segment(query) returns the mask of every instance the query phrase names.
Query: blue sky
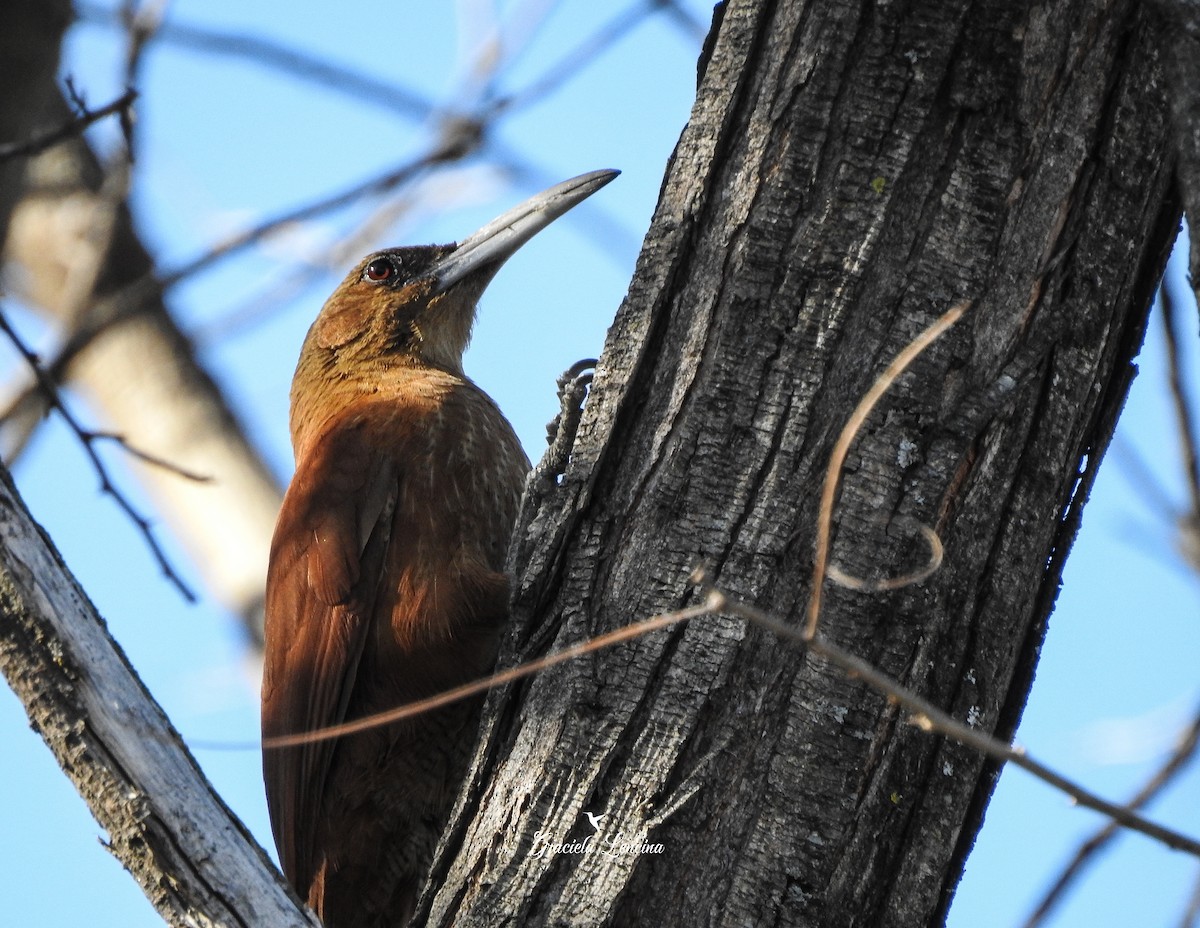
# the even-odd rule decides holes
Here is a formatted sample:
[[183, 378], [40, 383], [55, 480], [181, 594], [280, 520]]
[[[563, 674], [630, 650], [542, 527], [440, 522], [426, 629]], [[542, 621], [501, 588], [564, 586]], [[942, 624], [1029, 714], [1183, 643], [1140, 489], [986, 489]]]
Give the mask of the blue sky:
[[[432, 194], [446, 209], [420, 210], [391, 226], [376, 244], [455, 240], [540, 186], [598, 167], [619, 167], [623, 176], [512, 259], [485, 296], [466, 369], [505, 409], [535, 460], [555, 405], [553, 379], [574, 360], [596, 354], [631, 273], [667, 159], [692, 103], [699, 38], [661, 13], [648, 16], [551, 94], [499, 123], [492, 138], [498, 150], [516, 154], [532, 176], [513, 177], [479, 159], [441, 180]], [[1109, 797], [1124, 798], [1152, 770], [1200, 699], [1197, 585], [1172, 551], [1170, 517], [1112, 453], [1101, 473], [1067, 572], [1019, 739], [1037, 756]], [[244, 61], [201, 54], [163, 42], [147, 56], [138, 124], [141, 146], [134, 206], [142, 229], [163, 266], [173, 266], [205, 250], [216, 237], [382, 170], [419, 150], [428, 137], [422, 126], [384, 109]], [[17, 471], [18, 484], [148, 685], [186, 737], [201, 742], [251, 742], [257, 735], [257, 682], [234, 623], [210, 603], [187, 607], [163, 581], [134, 530], [96, 490], [96, 476], [62, 427], [49, 421]], [[161, 924], [139, 890], [100, 844], [99, 829], [6, 689], [0, 695], [0, 837], [7, 920], [14, 924], [128, 926]], [[342, 273], [321, 272], [261, 324], [220, 338], [208, 336], [223, 319], [270, 288], [285, 289], [297, 278], [296, 264], [354, 225], [377, 201], [298, 227], [188, 283], [173, 293], [172, 308], [203, 339], [204, 355], [283, 478], [292, 466], [286, 430], [287, 390], [300, 341], [313, 315]], [[446, 103], [468, 82], [456, 64], [481, 36], [491, 4], [482, 2], [322, 5], [182, 0], [170, 8], [177, 21], [269, 37]], [[954, 928], [1017, 924], [1047, 876], [1097, 820], [1019, 770], [1005, 772], [951, 915]], [[1200, 865], [1137, 836], [1124, 836], [1050, 924], [1057, 926], [1170, 924], [1183, 905]], [[1141, 456], [1165, 494], [1184, 501], [1156, 318], [1117, 443]], [[507, 17], [554, 8], [505, 72], [504, 88], [521, 89], [623, 8], [533, 1], [507, 5]], [[219, 791], [265, 845], [271, 846], [256, 752], [203, 750], [196, 753]], [[119, 93], [119, 41], [111, 28], [84, 22], [69, 34], [64, 67], [96, 104]], [[1152, 808], [1153, 816], [1200, 835], [1200, 773], [1193, 771]], [[708, 3], [686, 3], [696, 22], [708, 25]], [[111, 142], [108, 126], [94, 140]]]

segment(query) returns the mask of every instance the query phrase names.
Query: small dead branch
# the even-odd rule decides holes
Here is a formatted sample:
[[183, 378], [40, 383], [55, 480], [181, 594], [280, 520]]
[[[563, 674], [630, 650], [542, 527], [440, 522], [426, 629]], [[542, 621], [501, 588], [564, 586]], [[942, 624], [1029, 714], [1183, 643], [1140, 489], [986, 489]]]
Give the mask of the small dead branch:
[[131, 448], [123, 439], [110, 433], [92, 431], [83, 427], [64, 402], [54, 382], [42, 367], [37, 356], [24, 342], [12, 326], [4, 313], [0, 310], [0, 328], [21, 355], [33, 374], [37, 390], [41, 392], [48, 406], [56, 411], [79, 441], [100, 478], [101, 491], [109, 496], [134, 524], [142, 535], [164, 575], [190, 604], [196, 602], [198, 598], [174, 568], [156, 537], [150, 520], [141, 514], [113, 481], [95, 446], [98, 441], [116, 441], [127, 451], [145, 462], [168, 469], [186, 479], [202, 481], [208, 478], [198, 476], [148, 453]]
[[[1117, 822], [1110, 821], [1083, 841], [1024, 923], [1024, 928], [1035, 928], [1044, 924], [1046, 919], [1060, 902], [1076, 879], [1101, 850], [1105, 848], [1117, 834]], [[1194, 760], [1200, 747], [1200, 712], [1197, 712], [1166, 761], [1154, 774], [1126, 803], [1125, 807], [1131, 810], [1140, 810], [1158, 795]]]
[[[433, 102], [408, 89], [375, 79], [367, 74], [329, 61], [260, 36], [203, 27], [172, 19], [159, 29], [158, 38], [161, 42], [209, 54], [234, 58], [257, 66], [275, 69], [287, 75], [351, 97], [358, 103], [366, 102], [408, 119], [419, 120], [427, 118], [434, 110]], [[75, 3], [75, 10], [81, 21], [106, 25], [121, 25], [119, 17], [112, 10], [89, 3]]]
[[1170, 290], [1165, 281], [1160, 288], [1160, 299], [1168, 365], [1168, 379], [1181, 447], [1183, 469], [1189, 492], [1190, 511], [1185, 518], [1200, 519], [1200, 454], [1197, 450], [1198, 443], [1195, 432], [1195, 420], [1190, 397], [1185, 386], [1180, 348], [1176, 336], [1176, 305]]
[[635, 4], [617, 14], [578, 45], [549, 66], [534, 80], [524, 88], [494, 101], [488, 109], [492, 115], [528, 107], [558, 90], [572, 78], [580, 73], [586, 65], [617, 43], [651, 14], [661, 5], [660, 0], [639, 0]]
[[[715, 587], [708, 587], [701, 604], [649, 618], [423, 700], [319, 730], [263, 739], [262, 750], [278, 749], [337, 738], [394, 723], [513, 682], [596, 651], [707, 615], [734, 615], [828, 660], [851, 678], [859, 680], [905, 709], [914, 725], [927, 733], [945, 736], [993, 759], [1015, 764], [1071, 798], [1076, 804], [1100, 812], [1118, 825], [1143, 834], [1167, 846], [1200, 857], [1200, 841], [1144, 818], [1128, 805], [1111, 803], [1030, 756], [1025, 750], [991, 736], [956, 719], [858, 657], [820, 636], [731, 596]], [[231, 749], [250, 749], [254, 744], [203, 745]], [[705, 585], [706, 575], [698, 570], [691, 580]]]
[[0, 161], [16, 158], [35, 155], [64, 141], [79, 135], [96, 122], [115, 114], [122, 114], [131, 108], [138, 95], [137, 90], [129, 89], [123, 95], [107, 105], [94, 110], [86, 110], [77, 117], [56, 128], [39, 133], [24, 141], [0, 145]]

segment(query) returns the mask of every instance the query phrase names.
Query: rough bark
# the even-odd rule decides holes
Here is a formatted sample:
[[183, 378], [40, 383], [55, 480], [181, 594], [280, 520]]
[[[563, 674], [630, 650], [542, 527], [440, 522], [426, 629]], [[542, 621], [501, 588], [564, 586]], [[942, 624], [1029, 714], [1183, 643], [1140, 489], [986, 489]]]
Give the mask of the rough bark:
[[[733, 0], [707, 50], [695, 107], [672, 160], [633, 284], [611, 331], [565, 478], [547, 497], [529, 496], [511, 557], [518, 576], [510, 663], [694, 600], [688, 573], [702, 560], [723, 589], [785, 616], [799, 616], [808, 594], [819, 483], [834, 439], [853, 406], [894, 354], [955, 300], [974, 300], [970, 314], [898, 381], [851, 450], [836, 516], [834, 559], [847, 573], [870, 578], [901, 574], [927, 556], [909, 520], [934, 526], [946, 545], [943, 569], [923, 584], [885, 595], [828, 590], [823, 631], [958, 717], [1007, 738], [1017, 723], [1079, 514], [1130, 381], [1151, 295], [1177, 227], [1156, 26], [1151, 10], [1127, 0], [1063, 0], [1035, 6], [918, 0], [908, 4]], [[916, 925], [940, 923], [991, 791], [995, 770], [965, 749], [907, 727], [883, 697], [761, 632], [726, 617], [702, 620], [563, 666], [493, 698], [473, 774], [421, 905], [430, 925]], [[543, 853], [539, 835], [562, 843], [593, 834], [584, 811], [604, 816], [589, 854]], [[618, 833], [662, 845], [662, 853], [603, 854], [603, 842]]]
[[7, 473], [0, 467], [0, 670], [25, 706], [31, 721], [107, 832], [109, 849], [121, 860], [168, 923], [181, 926], [318, 926], [314, 917], [303, 915], [291, 890], [260, 847], [215, 793], [164, 714], [146, 691], [89, 602], [15, 492]]

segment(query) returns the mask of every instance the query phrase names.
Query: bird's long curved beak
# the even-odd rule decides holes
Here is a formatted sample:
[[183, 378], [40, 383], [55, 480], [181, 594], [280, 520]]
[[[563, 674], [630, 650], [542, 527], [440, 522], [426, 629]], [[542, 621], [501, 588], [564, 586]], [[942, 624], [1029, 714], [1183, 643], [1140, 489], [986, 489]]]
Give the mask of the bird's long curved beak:
[[535, 195], [493, 220], [458, 244], [456, 249], [435, 265], [428, 274], [435, 279], [433, 293], [443, 293], [459, 282], [485, 268], [490, 269], [483, 282], [487, 282], [505, 261], [540, 230], [615, 178], [621, 172], [607, 169], [589, 172], [558, 184]]

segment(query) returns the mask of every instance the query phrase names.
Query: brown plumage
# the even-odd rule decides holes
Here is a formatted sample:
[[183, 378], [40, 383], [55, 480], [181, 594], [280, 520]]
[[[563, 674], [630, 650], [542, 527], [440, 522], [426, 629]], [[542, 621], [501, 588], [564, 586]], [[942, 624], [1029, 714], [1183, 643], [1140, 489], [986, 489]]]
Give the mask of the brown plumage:
[[[504, 558], [528, 463], [512, 428], [489, 397], [464, 376], [461, 364], [479, 296], [503, 261], [542, 227], [612, 179], [616, 172], [603, 171], [577, 177], [526, 201], [458, 245], [392, 249], [368, 256], [350, 273], [324, 306], [305, 339], [292, 388], [291, 430], [297, 465], [276, 526], [267, 585], [262, 721], [264, 738], [313, 731], [428, 696], [490, 672], [508, 603]], [[264, 751], [264, 775], [274, 834], [284, 874], [330, 928], [403, 925], [407, 921], [473, 745], [480, 702], [477, 698], [361, 734]]]

